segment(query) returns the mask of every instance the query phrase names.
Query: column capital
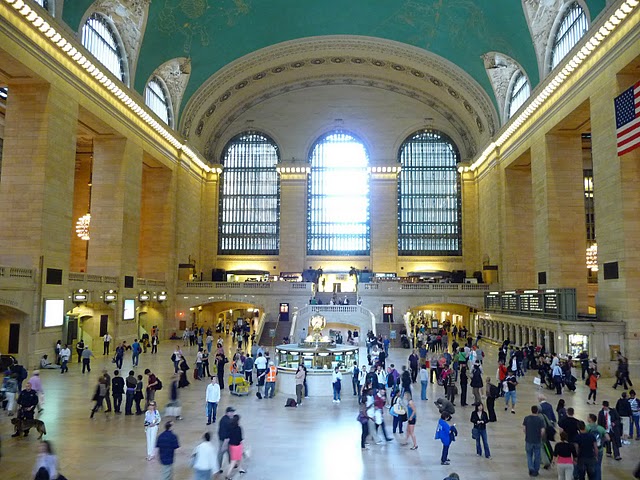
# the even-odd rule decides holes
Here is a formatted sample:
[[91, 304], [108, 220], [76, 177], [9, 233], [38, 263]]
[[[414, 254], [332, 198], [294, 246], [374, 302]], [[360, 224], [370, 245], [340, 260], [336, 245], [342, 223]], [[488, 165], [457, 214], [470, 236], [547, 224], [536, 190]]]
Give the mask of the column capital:
[[389, 164], [387, 165], [379, 165], [371, 166], [368, 168], [372, 180], [393, 180], [397, 179], [397, 177], [401, 170], [401, 165], [398, 163]]
[[311, 168], [309, 164], [296, 161], [292, 160], [286, 161], [286, 160], [280, 162], [275, 170], [280, 174], [281, 180], [306, 180], [307, 176], [311, 171]]

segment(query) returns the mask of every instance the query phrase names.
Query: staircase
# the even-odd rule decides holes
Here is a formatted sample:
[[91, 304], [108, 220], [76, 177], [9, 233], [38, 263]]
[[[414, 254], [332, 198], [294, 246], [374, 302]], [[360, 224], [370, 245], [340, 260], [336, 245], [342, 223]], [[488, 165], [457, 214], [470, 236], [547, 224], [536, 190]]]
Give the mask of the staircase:
[[289, 333], [293, 343], [299, 339], [302, 328], [306, 328], [308, 333], [308, 327], [310, 318], [315, 315], [321, 315], [325, 318], [327, 325], [327, 334], [329, 329], [337, 329], [342, 330], [345, 338], [347, 337], [346, 330], [351, 330], [358, 329], [362, 339], [370, 329], [376, 334], [376, 328], [375, 317], [371, 311], [358, 305], [308, 305], [301, 309], [293, 315]]
[[[269, 346], [282, 344], [283, 337], [289, 335], [290, 330], [291, 326], [291, 322], [269, 321], [270, 322], [265, 322], [259, 340], [259, 344], [265, 346]], [[272, 329], [276, 330], [275, 331], [275, 338], [271, 338], [269, 334]]]

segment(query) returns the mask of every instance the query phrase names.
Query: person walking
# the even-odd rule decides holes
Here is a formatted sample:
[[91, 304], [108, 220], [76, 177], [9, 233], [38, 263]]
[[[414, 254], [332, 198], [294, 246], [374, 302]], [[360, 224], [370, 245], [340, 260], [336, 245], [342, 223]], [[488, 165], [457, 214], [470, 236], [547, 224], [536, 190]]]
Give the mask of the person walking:
[[422, 364], [420, 369], [419, 376], [421, 387], [421, 400], [424, 401], [428, 400], [427, 395], [427, 389], [429, 381], [429, 373], [427, 369], [426, 364]]
[[227, 472], [227, 479], [231, 479], [235, 468], [238, 468], [238, 472], [241, 474], [245, 474], [246, 470], [242, 468], [243, 446], [243, 437], [242, 430], [239, 424], [240, 416], [236, 414], [232, 417], [229, 429], [228, 448], [230, 461]]
[[628, 433], [629, 433], [632, 415], [632, 411], [627, 392], [622, 392], [621, 397], [617, 401], [615, 409], [620, 417], [620, 422], [621, 422], [619, 430], [620, 435], [622, 444], [626, 445], [630, 444], [629, 437]]
[[442, 442], [441, 465], [449, 465], [450, 461], [448, 457], [449, 448], [452, 440], [451, 427], [447, 422], [448, 416], [444, 413], [442, 413], [438, 422], [435, 437], [436, 441], [438, 439]]
[[120, 375], [119, 369], [114, 371], [114, 376], [111, 381], [111, 392], [113, 399], [113, 406], [115, 414], [120, 414], [121, 412], [122, 397], [125, 392], [125, 381]]
[[336, 366], [332, 374], [333, 399], [333, 403], [340, 403], [341, 385], [342, 379], [342, 375], [339, 370], [339, 366]]
[[96, 390], [92, 399], [95, 401], [95, 404], [91, 411], [90, 418], [93, 418], [98, 409], [103, 409], [103, 401], [107, 394], [106, 380], [104, 376], [102, 376], [98, 379], [98, 383], [96, 389]]
[[515, 415], [515, 407], [517, 399], [516, 388], [518, 384], [515, 371], [511, 370], [508, 374], [505, 380], [507, 388], [507, 390], [505, 393], [505, 411], [507, 411], [511, 402], [511, 413]]
[[604, 428], [605, 432], [609, 435], [609, 439], [605, 444], [607, 456], [611, 457], [613, 448], [613, 453], [615, 460], [621, 460], [620, 450], [619, 449], [621, 445], [619, 432], [620, 424], [620, 417], [618, 413], [615, 409], [610, 409], [609, 402], [605, 400], [602, 403], [602, 408], [598, 415], [598, 424]]
[[147, 445], [147, 460], [149, 461], [154, 458], [154, 448], [155, 450], [158, 427], [161, 421], [161, 417], [156, 407], [156, 402], [154, 401], [149, 403], [145, 416], [144, 422]]
[[115, 360], [116, 366], [118, 369], [122, 369], [123, 362], [124, 358], [125, 348], [124, 341], [123, 343], [117, 346], [115, 350], [115, 354], [114, 358]]
[[482, 377], [483, 373], [482, 368], [480, 365], [479, 361], [476, 361], [472, 369], [471, 374], [471, 380], [470, 384], [473, 390], [474, 402], [475, 404], [482, 403], [482, 399], [481, 390], [484, 386]]
[[368, 408], [365, 402], [360, 403], [359, 412], [357, 419], [361, 425], [361, 449], [364, 450], [368, 448], [366, 441], [370, 434], [369, 429], [369, 422], [374, 420], [368, 416]]
[[578, 477], [580, 480], [584, 480], [587, 475], [590, 480], [595, 480], [599, 477], [597, 475], [598, 467], [598, 448], [595, 436], [591, 433], [587, 432], [585, 422], [579, 421], [578, 427], [580, 432], [577, 436], [575, 442], [578, 450], [576, 467], [578, 471]]
[[138, 339], [134, 339], [134, 341], [132, 345], [131, 344], [132, 354], [132, 363], [134, 367], [139, 365], [139, 357], [142, 350], [142, 348], [139, 342], [138, 343]]
[[407, 391], [408, 392], [404, 392], [404, 404], [406, 405], [407, 417], [407, 429], [406, 434], [405, 445], [408, 444], [408, 440], [411, 439], [412, 441], [412, 445], [411, 450], [417, 450], [418, 448], [417, 441], [415, 433], [415, 427], [417, 419], [417, 414], [415, 405], [412, 399], [411, 393]]
[[523, 431], [525, 435], [525, 447], [529, 476], [533, 477], [538, 476], [540, 467], [541, 457], [541, 450], [543, 437], [545, 433], [545, 422], [539, 414], [539, 409], [536, 404], [531, 407], [531, 414], [524, 418], [523, 423]]
[[162, 466], [161, 480], [173, 480], [173, 468], [175, 456], [175, 450], [180, 447], [178, 437], [172, 432], [173, 422], [171, 421], [167, 421], [164, 426], [164, 430], [158, 437], [156, 441], [156, 447], [158, 451], [158, 456], [160, 463]]
[[155, 393], [160, 383], [156, 375], [149, 370], [151, 369], [145, 369], [144, 374], [147, 375], [147, 380], [146, 397], [147, 403], [154, 401], [155, 397]]
[[210, 480], [215, 468], [216, 451], [211, 442], [211, 434], [207, 431], [203, 436], [203, 440], [194, 450], [192, 454], [193, 459], [192, 467], [194, 471], [193, 480]]
[[596, 403], [597, 391], [597, 387], [599, 375], [594, 369], [590, 369], [588, 375], [587, 384], [590, 390], [587, 401], [588, 405], [593, 398], [592, 403], [594, 406]]
[[360, 369], [359, 369], [356, 361], [355, 360], [351, 369], [352, 380], [353, 394], [355, 396], [357, 396], [360, 389]]
[[216, 422], [217, 408], [219, 402], [221, 397], [220, 387], [217, 381], [217, 377], [213, 376], [212, 375], [210, 384], [207, 386], [206, 391], [205, 397], [207, 410], [207, 425], [211, 425], [211, 424]]
[[68, 363], [70, 359], [71, 355], [71, 351], [66, 343], [60, 351], [61, 370], [61, 374], [68, 372]]
[[554, 462], [557, 466], [557, 470], [558, 480], [573, 480], [574, 476], [574, 463], [577, 462], [577, 451], [574, 443], [568, 443], [568, 436], [566, 432], [561, 432], [560, 437], [560, 441], [555, 445], [553, 453], [554, 457]]
[[90, 365], [91, 357], [95, 357], [91, 350], [87, 347], [85, 346], [81, 353], [82, 361], [82, 374], [84, 374], [86, 369], [88, 372], [92, 372], [91, 371]]
[[379, 435], [379, 430], [381, 429], [384, 439], [388, 442], [392, 441], [392, 438], [388, 437], [386, 431], [384, 420], [384, 409], [386, 405], [386, 391], [383, 389], [379, 389], [374, 399], [374, 420], [376, 432], [376, 436], [380, 439], [376, 443], [380, 444], [382, 441]]
[[489, 422], [497, 422], [497, 417], [495, 411], [495, 403], [496, 399], [500, 397], [500, 390], [498, 386], [493, 384], [490, 377], [486, 377], [486, 407], [489, 419]]
[[180, 347], [177, 343], [174, 351], [171, 356], [171, 359], [174, 365], [174, 373], [179, 373], [179, 365], [183, 355]]
[[460, 406], [468, 406], [467, 399], [468, 375], [467, 372], [468, 372], [466, 363], [460, 363], [459, 377], [460, 385]]
[[135, 373], [132, 369], [125, 380], [126, 394], [125, 415], [132, 415], [132, 409], [135, 396], [135, 392], [137, 384], [137, 380], [135, 376]]
[[105, 413], [108, 413], [112, 411], [111, 394], [111, 378], [106, 369], [104, 369], [103, 372], [103, 376], [105, 380], [106, 389], [105, 398], [106, 407]]
[[398, 429], [399, 434], [403, 435], [403, 423], [408, 420], [406, 406], [404, 401], [403, 396], [399, 390], [393, 396], [391, 402], [391, 407], [393, 410], [393, 429], [392, 431], [394, 435]]
[[140, 401], [144, 400], [144, 396], [143, 392], [144, 388], [143, 377], [142, 375], [138, 375], [135, 389], [134, 398], [136, 405], [136, 415], [141, 415], [146, 412], [142, 412]]
[[264, 393], [264, 398], [273, 398], [275, 394], [275, 390], [277, 374], [277, 367], [275, 367], [274, 362], [270, 360], [268, 369], [266, 372], [265, 395]]
[[636, 432], [636, 440], [640, 440], [640, 399], [637, 398], [636, 393], [634, 389], [629, 391], [629, 405], [630, 403], [632, 413], [629, 430], [629, 439], [633, 438], [634, 434], [634, 425]]
[[295, 381], [296, 399], [297, 405], [301, 405], [304, 391], [304, 386], [305, 372], [301, 363], [296, 372], [295, 377]]
[[110, 348], [110, 344], [112, 340], [112, 339], [111, 335], [107, 332], [103, 337], [103, 355], [109, 355]]
[[225, 414], [220, 420], [218, 428], [218, 436], [219, 442], [217, 456], [218, 474], [222, 474], [223, 472], [224, 453], [228, 454], [228, 443], [231, 424], [233, 418], [235, 414], [235, 408], [230, 406], [226, 408]]
[[50, 442], [43, 439], [38, 446], [38, 452], [32, 472], [32, 477], [39, 478], [55, 479], [62, 478], [58, 476], [58, 461], [57, 457], [54, 453]]
[[476, 442], [476, 451], [478, 456], [482, 456], [481, 439], [484, 450], [484, 455], [488, 460], [491, 456], [488, 441], [486, 425], [489, 421], [489, 416], [484, 410], [483, 403], [476, 403], [474, 412], [471, 415], [470, 421], [473, 425], [472, 436]]
[[151, 345], [152, 349], [151, 350], [151, 354], [157, 354], [157, 348], [159, 343], [159, 339], [157, 334], [155, 332], [151, 337]]

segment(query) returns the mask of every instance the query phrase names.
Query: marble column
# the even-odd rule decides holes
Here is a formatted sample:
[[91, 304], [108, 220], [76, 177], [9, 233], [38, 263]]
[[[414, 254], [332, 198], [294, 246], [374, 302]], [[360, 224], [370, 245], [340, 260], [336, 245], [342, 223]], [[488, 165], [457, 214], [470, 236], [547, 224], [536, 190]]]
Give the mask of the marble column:
[[585, 265], [586, 238], [584, 233], [585, 225], [582, 144], [579, 132], [565, 135], [546, 134], [534, 140], [531, 149], [531, 166], [534, 203], [535, 207], [534, 232], [535, 272], [546, 272], [546, 283], [540, 286], [560, 288], [576, 288], [577, 311], [586, 313], [588, 309], [587, 280]]
[[[637, 81], [637, 73], [606, 76], [599, 78], [599, 87], [590, 97], [595, 217], [598, 246], [598, 294], [595, 299], [598, 320], [623, 321], [626, 325], [624, 352], [631, 363], [640, 364], [640, 294], [640, 224], [640, 216], [637, 209], [640, 204], [640, 148], [621, 156], [617, 156], [614, 98]], [[617, 272], [615, 278], [604, 279], [604, 264], [617, 265]]]
[[306, 221], [307, 217], [307, 176], [306, 172], [290, 173], [280, 172], [281, 201], [280, 222], [280, 254], [279, 258], [280, 270], [284, 272], [302, 272], [305, 268], [306, 249], [307, 243], [306, 237], [307, 231]]
[[397, 272], [397, 255], [398, 247], [397, 228], [391, 226], [397, 226], [398, 217], [397, 194], [397, 173], [371, 173], [370, 192], [371, 257], [373, 272]]

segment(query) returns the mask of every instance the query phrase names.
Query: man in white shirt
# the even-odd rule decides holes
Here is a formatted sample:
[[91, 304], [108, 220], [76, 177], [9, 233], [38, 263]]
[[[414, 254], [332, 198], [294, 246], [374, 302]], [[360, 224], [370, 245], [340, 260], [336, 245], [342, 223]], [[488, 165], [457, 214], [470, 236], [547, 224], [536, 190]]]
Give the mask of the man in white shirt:
[[221, 397], [220, 388], [217, 377], [212, 375], [211, 379], [211, 383], [207, 387], [206, 391], [207, 413], [207, 425], [211, 425], [211, 424], [216, 422], [217, 407]]
[[265, 384], [266, 373], [267, 365], [267, 361], [263, 354], [259, 351], [258, 355], [254, 362], [255, 367], [257, 372], [258, 393], [261, 389]]
[[107, 332], [103, 337], [103, 343], [104, 347], [103, 351], [103, 355], [109, 355], [110, 343], [112, 341], [112, 337]]
[[67, 365], [71, 355], [71, 352], [67, 345], [65, 344], [63, 348], [62, 348], [60, 352], [61, 366], [61, 374], [68, 372], [68, 365]]

